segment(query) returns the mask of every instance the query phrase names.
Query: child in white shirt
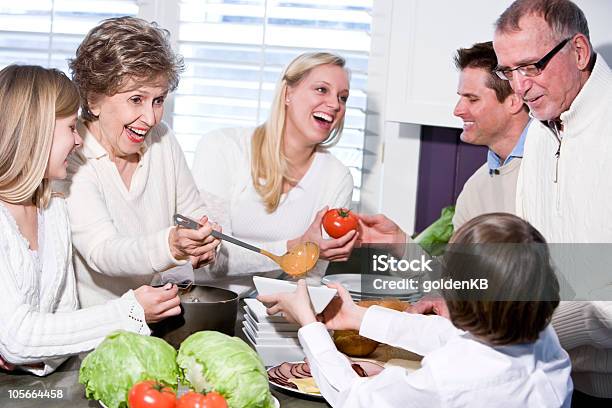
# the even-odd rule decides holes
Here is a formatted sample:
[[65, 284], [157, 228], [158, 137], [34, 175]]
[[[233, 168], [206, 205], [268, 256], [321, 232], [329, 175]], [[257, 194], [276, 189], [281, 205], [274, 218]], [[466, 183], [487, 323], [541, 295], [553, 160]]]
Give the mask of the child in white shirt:
[[[461, 280], [486, 277], [489, 288], [478, 291], [448, 290], [443, 292], [450, 319], [439, 316], [404, 313], [375, 306], [367, 309], [355, 305], [346, 290], [341, 285], [331, 285], [340, 293], [325, 310], [318, 320], [312, 309], [304, 281], [299, 281], [296, 293], [259, 296], [260, 300], [269, 306], [268, 314], [282, 312], [288, 320], [299, 323], [302, 327], [298, 333], [314, 378], [326, 400], [335, 407], [570, 407], [572, 384], [570, 376], [570, 361], [550, 324], [551, 316], [559, 301], [559, 286], [550, 262], [545, 240], [537, 230], [520, 218], [507, 214], [496, 213], [476, 217], [457, 231], [451, 241], [455, 245], [446, 252], [443, 279]], [[387, 368], [373, 378], [361, 378], [353, 371], [347, 357], [337, 351], [327, 329], [359, 330], [360, 335], [423, 355], [420, 369], [410, 373], [399, 367]]]

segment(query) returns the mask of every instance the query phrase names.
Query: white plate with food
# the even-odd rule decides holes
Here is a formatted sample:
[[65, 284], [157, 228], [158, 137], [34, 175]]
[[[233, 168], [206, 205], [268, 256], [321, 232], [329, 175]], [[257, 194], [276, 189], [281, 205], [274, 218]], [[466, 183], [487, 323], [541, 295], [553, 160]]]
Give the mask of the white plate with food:
[[[285, 362], [267, 369], [269, 381], [272, 387], [284, 391], [304, 397], [323, 399], [318, 387], [311, 374], [308, 363], [304, 361], [299, 361], [295, 362]], [[379, 374], [385, 367], [380, 363], [368, 360], [350, 359], [351, 365], [353, 369], [360, 377], [370, 377]]]
[[295, 362], [284, 362], [278, 365], [268, 368], [268, 374], [269, 382], [273, 388], [302, 397], [317, 399], [323, 399], [315, 382], [310, 373], [308, 363], [301, 361]]

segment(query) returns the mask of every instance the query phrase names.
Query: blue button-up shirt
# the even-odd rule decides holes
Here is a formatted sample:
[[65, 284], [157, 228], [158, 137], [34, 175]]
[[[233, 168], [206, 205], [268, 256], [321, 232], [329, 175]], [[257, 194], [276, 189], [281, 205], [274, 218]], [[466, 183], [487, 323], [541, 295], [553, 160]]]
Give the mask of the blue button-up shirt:
[[521, 134], [519, 139], [511, 152], [506, 159], [502, 162], [501, 158], [489, 148], [487, 158], [487, 162], [490, 172], [508, 163], [513, 159], [518, 157], [519, 158], [523, 157], [524, 144], [528, 128], [531, 122], [531, 118], [523, 130]]

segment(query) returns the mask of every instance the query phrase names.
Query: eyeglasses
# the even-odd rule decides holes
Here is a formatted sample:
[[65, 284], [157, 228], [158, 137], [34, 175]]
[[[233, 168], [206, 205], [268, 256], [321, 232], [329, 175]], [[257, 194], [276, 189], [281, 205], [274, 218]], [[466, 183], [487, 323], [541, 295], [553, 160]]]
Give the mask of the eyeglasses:
[[565, 39], [561, 42], [537, 62], [516, 67], [512, 69], [497, 69], [493, 71], [497, 76], [503, 80], [512, 80], [514, 71], [518, 71], [522, 75], [526, 77], [534, 77], [540, 75], [552, 58], [573, 38], [571, 37]]

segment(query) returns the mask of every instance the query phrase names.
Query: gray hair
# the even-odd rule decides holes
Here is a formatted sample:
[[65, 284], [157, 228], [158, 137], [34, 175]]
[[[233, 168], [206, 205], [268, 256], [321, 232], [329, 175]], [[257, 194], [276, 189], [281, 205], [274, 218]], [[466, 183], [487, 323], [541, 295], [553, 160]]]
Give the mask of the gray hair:
[[583, 34], [590, 41], [588, 22], [582, 10], [575, 4], [568, 0], [516, 0], [501, 14], [495, 24], [495, 30], [500, 33], [504, 33], [520, 30], [519, 22], [522, 17], [529, 15], [541, 16], [548, 24], [557, 40], [561, 40], [579, 33]]

